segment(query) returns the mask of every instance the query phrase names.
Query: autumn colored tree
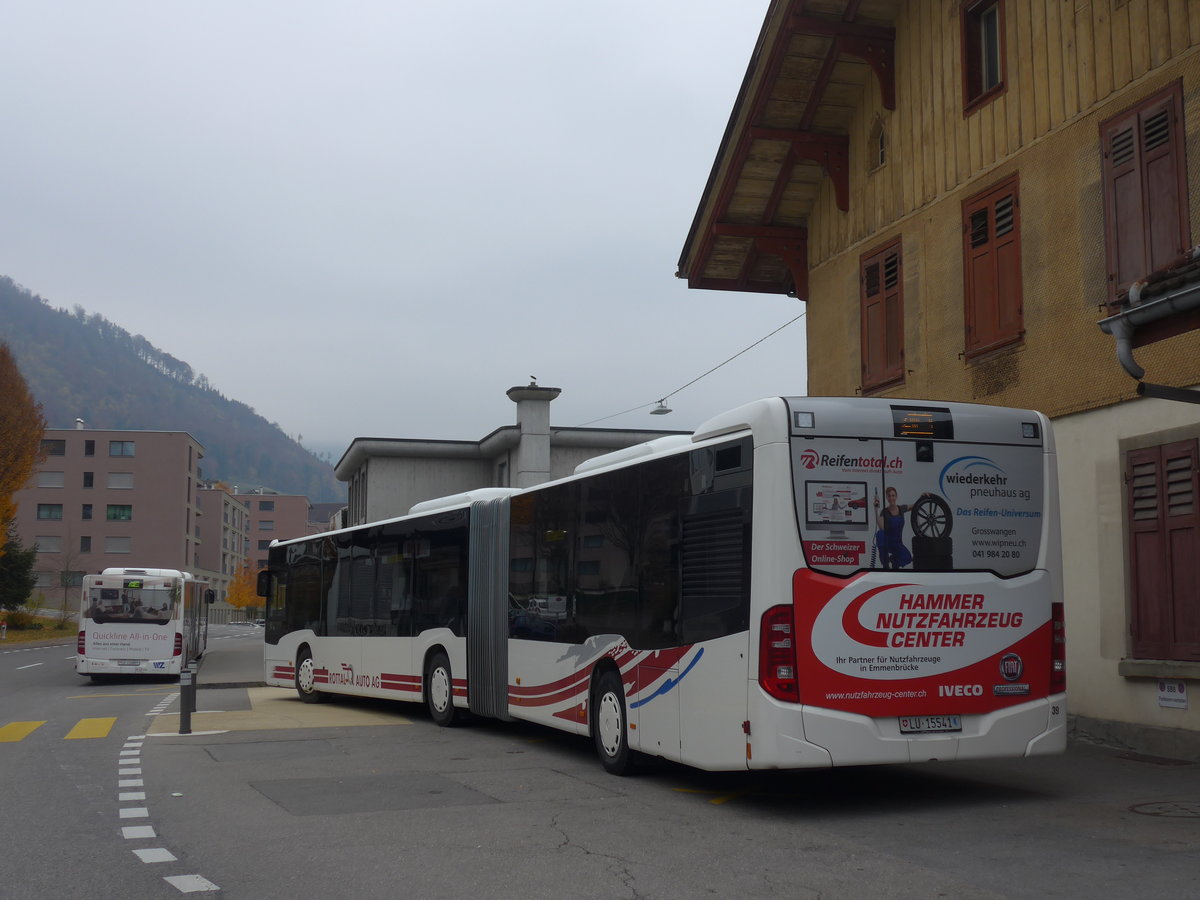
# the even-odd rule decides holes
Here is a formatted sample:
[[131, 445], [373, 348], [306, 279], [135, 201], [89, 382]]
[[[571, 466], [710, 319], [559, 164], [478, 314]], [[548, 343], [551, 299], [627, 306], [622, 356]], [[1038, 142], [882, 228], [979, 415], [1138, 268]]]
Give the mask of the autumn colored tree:
[[249, 567], [244, 565], [231, 580], [225, 599], [231, 606], [244, 610], [257, 608], [259, 598], [257, 596], [256, 574], [252, 573]]
[[26, 485], [41, 459], [41, 442], [46, 426], [41, 405], [34, 400], [7, 344], [0, 342], [0, 557], [8, 541], [9, 527], [16, 515], [15, 493]]

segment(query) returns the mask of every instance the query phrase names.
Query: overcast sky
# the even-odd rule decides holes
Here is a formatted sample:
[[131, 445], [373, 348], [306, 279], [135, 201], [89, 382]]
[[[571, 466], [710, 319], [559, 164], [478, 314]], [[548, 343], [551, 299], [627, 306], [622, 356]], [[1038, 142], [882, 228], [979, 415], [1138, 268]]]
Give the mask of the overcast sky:
[[221, 2], [6, 0], [0, 9], [0, 271], [57, 307], [99, 314], [188, 363], [225, 395], [246, 403], [310, 447], [339, 454], [355, 436], [475, 439], [516, 420], [506, 389], [530, 381], [563, 389], [551, 408], [553, 425], [690, 429], [711, 415], [757, 397], [805, 392], [804, 318], [668, 400], [672, 415], [649, 417], [652, 405], [804, 312], [800, 302], [780, 296], [688, 290], [674, 271], [767, 8], [768, 0], [609, 0], [585, 4], [551, 0], [377, 0]]

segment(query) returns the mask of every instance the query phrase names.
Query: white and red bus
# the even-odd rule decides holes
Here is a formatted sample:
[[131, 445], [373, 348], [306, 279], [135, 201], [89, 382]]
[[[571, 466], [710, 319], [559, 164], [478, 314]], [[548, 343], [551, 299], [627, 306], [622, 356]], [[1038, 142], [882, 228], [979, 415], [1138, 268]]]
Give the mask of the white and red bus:
[[1063, 751], [1067, 732], [1056, 465], [1050, 422], [1038, 412], [968, 404], [878, 399], [789, 397], [758, 401], [718, 416], [690, 435], [664, 438], [586, 461], [571, 477], [521, 490], [492, 488], [418, 505], [405, 517], [273, 544], [258, 589], [266, 599], [265, 676], [270, 685], [293, 686], [306, 701], [337, 693], [425, 702], [434, 721], [448, 725], [461, 713], [534, 722], [591, 737], [606, 769], [623, 773], [638, 752], [710, 770], [766, 769], [1036, 755]]
[[214, 592], [190, 573], [170, 569], [148, 568], [108, 568], [98, 575], [86, 575], [83, 581], [76, 660], [76, 673], [98, 680], [109, 675], [179, 675], [185, 666], [202, 655], [206, 648], [209, 606], [214, 600]]

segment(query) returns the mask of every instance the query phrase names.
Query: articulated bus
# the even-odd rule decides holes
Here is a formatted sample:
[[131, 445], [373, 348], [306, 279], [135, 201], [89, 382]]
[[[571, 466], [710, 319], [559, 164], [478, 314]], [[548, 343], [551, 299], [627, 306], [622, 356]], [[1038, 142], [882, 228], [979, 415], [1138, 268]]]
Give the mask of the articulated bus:
[[591, 738], [606, 770], [622, 775], [642, 753], [709, 770], [775, 769], [1036, 755], [1065, 750], [1065, 666], [1056, 465], [1050, 422], [1038, 412], [968, 404], [862, 398], [787, 397], [757, 401], [711, 419], [691, 435], [662, 438], [583, 462], [570, 477], [524, 489], [492, 488], [419, 504], [404, 517], [273, 544], [258, 589], [266, 599], [265, 676], [268, 684], [293, 687], [305, 701], [341, 693], [424, 702], [433, 721], [448, 726], [464, 713], [538, 723]]
[[159, 568], [107, 568], [101, 574], [84, 576], [77, 643], [76, 673], [99, 680], [112, 675], [179, 675], [189, 662], [199, 658], [206, 649], [209, 604], [215, 600], [214, 592], [190, 573]]

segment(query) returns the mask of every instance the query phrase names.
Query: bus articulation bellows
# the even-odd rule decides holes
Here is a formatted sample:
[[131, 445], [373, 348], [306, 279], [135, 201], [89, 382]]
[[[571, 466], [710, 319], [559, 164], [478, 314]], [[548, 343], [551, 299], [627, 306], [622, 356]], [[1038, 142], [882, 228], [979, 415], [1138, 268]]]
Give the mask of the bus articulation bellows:
[[1050, 421], [1038, 412], [969, 404], [860, 398], [787, 397], [757, 401], [712, 419], [690, 436], [668, 437], [588, 460], [567, 478], [526, 489], [491, 488], [417, 505], [404, 517], [273, 544], [258, 589], [266, 599], [265, 678], [312, 701], [334, 692], [424, 702], [437, 723], [451, 725], [461, 713], [531, 721], [592, 738], [604, 767], [622, 774], [640, 752], [710, 770], [771, 769], [1061, 753], [1067, 730], [1056, 465]]

